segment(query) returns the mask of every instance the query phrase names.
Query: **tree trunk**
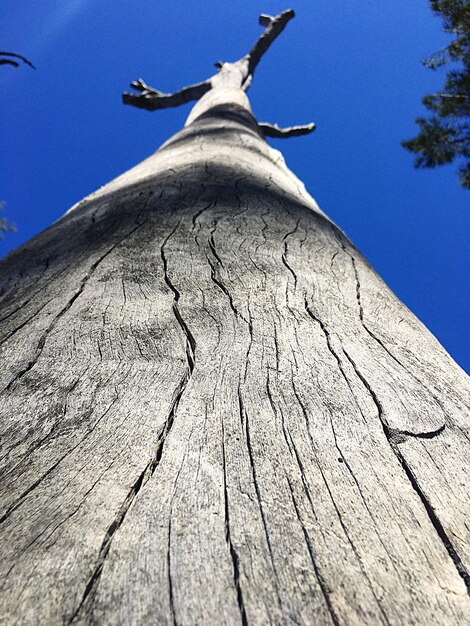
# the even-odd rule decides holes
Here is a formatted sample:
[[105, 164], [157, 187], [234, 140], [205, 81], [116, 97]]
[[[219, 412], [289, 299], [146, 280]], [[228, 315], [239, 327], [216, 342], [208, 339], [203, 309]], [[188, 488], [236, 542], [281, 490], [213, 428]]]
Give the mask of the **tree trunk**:
[[93, 624], [463, 624], [468, 616], [469, 496], [464, 484], [469, 455], [468, 422], [469, 390], [468, 379], [429, 332], [390, 291], [342, 232], [320, 211], [299, 180], [286, 167], [281, 154], [267, 145], [241, 94], [223, 99], [215, 90], [202, 98], [185, 128], [148, 159], [79, 203], [54, 225], [11, 254], [1, 263], [1, 405], [3, 440], [1, 544], [4, 624]]

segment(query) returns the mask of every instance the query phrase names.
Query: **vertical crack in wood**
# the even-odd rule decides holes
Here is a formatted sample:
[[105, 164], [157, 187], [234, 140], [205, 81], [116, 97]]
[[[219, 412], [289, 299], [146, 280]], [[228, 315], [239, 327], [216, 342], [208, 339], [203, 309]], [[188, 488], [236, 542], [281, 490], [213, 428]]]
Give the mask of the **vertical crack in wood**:
[[[324, 484], [338, 519], [339, 523], [350, 546], [357, 560], [359, 566], [368, 584], [372, 594], [380, 612], [383, 617], [386, 624], [390, 623], [388, 618], [375, 591], [371, 580], [365, 568], [361, 557], [351, 537], [348, 529], [344, 521], [322, 468], [317, 459], [317, 466], [320, 472]], [[313, 451], [316, 449], [310, 432], [307, 408], [302, 401], [293, 381], [292, 387], [294, 394], [303, 414], [309, 441]], [[309, 501], [315, 518], [316, 518], [315, 512], [309, 491], [306, 484], [304, 488]], [[379, 541], [383, 544], [379, 536]], [[298, 460], [300, 467], [300, 460]], [[391, 558], [394, 568], [393, 560]], [[384, 548], [387, 554], [387, 550]]]
[[[399, 580], [400, 575], [392, 558], [377, 528], [376, 519], [365, 498], [356, 476], [338, 444], [332, 417], [330, 413], [330, 422], [335, 446], [341, 456], [342, 461], [349, 473], [356, 486], [359, 495], [370, 518], [373, 523], [378, 540], [389, 558], [393, 568], [396, 572]], [[322, 321], [314, 315], [305, 298], [304, 303], [305, 309], [310, 317], [319, 325], [325, 337], [328, 349], [337, 362], [341, 375], [346, 382], [360, 412], [362, 412], [347, 376], [344, 370], [342, 362], [332, 344], [330, 332]], [[350, 541], [351, 545], [358, 559], [359, 564], [370, 584], [371, 591], [377, 603], [379, 609], [386, 623], [389, 621], [367, 575], [363, 569], [361, 560], [351, 540]], [[294, 392], [303, 409], [308, 424], [308, 418], [306, 408], [301, 402], [297, 392], [294, 386]], [[335, 504], [335, 506], [339, 516], [340, 514]], [[344, 525], [342, 524], [344, 530]]]
[[289, 264], [287, 260], [288, 246], [287, 241], [284, 241], [283, 246], [284, 244], [284, 250], [281, 257], [282, 261], [282, 262], [292, 276], [294, 280], [294, 291], [296, 290], [297, 286], [297, 276], [295, 272]]
[[143, 470], [131, 488], [108, 529], [103, 540], [93, 572], [88, 581], [83, 594], [81, 602], [70, 619], [69, 624], [73, 622], [82, 610], [86, 608], [89, 611], [93, 603], [96, 592], [102, 573], [105, 561], [111, 547], [112, 542], [117, 531], [122, 524], [133, 502], [138, 494], [154, 473], [161, 459], [166, 441], [174, 422], [174, 418], [182, 397], [190, 378], [187, 371], [184, 375], [174, 393], [168, 417], [158, 438], [156, 453]]
[[[122, 524], [131, 506], [141, 489], [153, 475], [162, 457], [165, 444], [174, 422], [175, 415], [193, 372], [195, 363], [196, 342], [179, 310], [178, 303], [181, 295], [172, 282], [168, 274], [168, 264], [164, 249], [168, 241], [179, 226], [179, 222], [165, 239], [160, 247], [165, 282], [174, 295], [172, 309], [176, 319], [185, 336], [187, 363], [187, 368], [174, 393], [168, 416], [158, 439], [156, 453], [143, 470], [127, 495], [115, 518], [109, 527], [103, 540], [93, 572], [88, 581], [80, 603], [70, 619], [69, 624], [74, 622], [82, 610], [90, 611], [93, 603], [106, 559], [116, 532]], [[170, 604], [172, 605], [173, 598], [170, 596]]]
[[[194, 214], [192, 218], [193, 230], [196, 228], [197, 222], [200, 216], [207, 210], [214, 207], [216, 203], [215, 201], [211, 201], [206, 205], [202, 207], [199, 211]], [[200, 184], [203, 185], [203, 183]]]
[[[57, 531], [61, 527], [68, 521], [75, 516], [84, 504], [89, 495], [99, 483], [103, 477], [110, 469], [115, 462], [114, 458], [110, 463], [99, 475], [88, 490], [84, 493], [79, 505], [75, 507], [75, 509], [63, 519], [50, 531], [45, 540], [49, 540]], [[26, 546], [24, 552], [28, 551], [49, 529], [54, 524], [51, 522]], [[5, 580], [11, 573], [17, 564], [14, 562], [4, 576]], [[54, 545], [57, 540], [48, 545]]]
[[[431, 522], [465, 584], [470, 596], [470, 574], [465, 568], [457, 552], [443, 526], [439, 518], [418, 482], [406, 460], [402, 454], [397, 444], [394, 431], [388, 426], [383, 414], [383, 408], [379, 399], [367, 380], [360, 371], [353, 359], [343, 347], [343, 351], [354, 370], [368, 392], [376, 407], [381, 424], [386, 438], [393, 452], [400, 463], [404, 471], [414, 490], [420, 499]], [[430, 436], [436, 436], [442, 432], [443, 428], [440, 428], [430, 434]]]
[[251, 312], [250, 303], [249, 297], [247, 301], [248, 318], [249, 343], [245, 359], [244, 380], [245, 384], [247, 379], [248, 371], [249, 360], [254, 341], [254, 332], [253, 317]]
[[168, 525], [167, 555], [167, 576], [169, 599], [169, 603], [173, 626], [178, 626], [175, 607], [173, 587], [173, 577], [171, 571], [171, 546], [173, 506], [175, 496], [179, 479], [185, 460], [185, 455], [184, 455], [174, 481], [174, 489], [171, 498]]
[[323, 596], [332, 621], [335, 626], [339, 626], [341, 623], [337, 616], [330, 599], [326, 584], [318, 568], [315, 558], [314, 550], [307, 530], [301, 518], [300, 513], [292, 488], [290, 481], [286, 474], [286, 479], [289, 486], [292, 501], [296, 516], [302, 530], [312, 566]]
[[42, 292], [42, 289], [35, 291], [33, 294], [20, 304], [14, 308], [8, 313], [1, 317], [0, 318], [0, 323], [8, 319], [13, 315], [29, 304], [29, 303], [37, 294]]
[[[383, 431], [392, 450], [402, 466], [415, 491], [419, 496], [432, 523], [464, 582], [470, 595], [470, 577], [450, 539], [443, 527], [436, 513], [424, 493], [397, 445], [401, 441], [407, 436], [431, 439], [444, 431], [445, 424], [433, 431], [421, 433], [413, 433], [390, 428], [383, 416], [383, 408], [377, 396], [371, 386], [358, 369], [356, 364], [344, 348], [342, 347], [344, 353], [359, 378], [368, 391], [376, 406]], [[332, 347], [330, 335], [324, 324], [311, 312], [306, 299], [304, 305], [308, 315], [319, 324], [326, 337], [328, 348], [338, 363], [339, 368], [352, 393], [350, 384], [346, 376], [339, 357]], [[360, 295], [360, 286], [355, 264], [353, 257], [348, 253], [350, 257], [355, 271], [356, 279], [356, 294], [359, 306], [361, 322], [366, 330], [384, 349], [388, 353], [403, 367], [397, 360], [375, 336], [369, 332], [363, 321], [363, 310]], [[354, 474], [350, 472], [354, 479], [357, 484]], [[361, 497], [365, 503], [359, 488]]]
[[[286, 472], [285, 475], [289, 488], [291, 497], [296, 515], [303, 532], [313, 570], [332, 620], [333, 624], [336, 626], [340, 623], [333, 607], [328, 591], [327, 586], [320, 572], [316, 561], [313, 547], [311, 543], [310, 537], [301, 518], [290, 480]], [[303, 489], [310, 504], [315, 519], [317, 519], [309, 491], [306, 482], [303, 465], [300, 459], [297, 449], [289, 432], [286, 428], [283, 413], [279, 406], [279, 411], [281, 414], [281, 421], [283, 432], [289, 451], [293, 452], [300, 472]], [[270, 381], [269, 370], [266, 385], [266, 390], [271, 408], [275, 417], [278, 417], [278, 411], [272, 394]]]
[[[276, 366], [276, 371], [279, 372], [280, 364], [280, 351], [278, 339], [277, 326], [275, 322], [273, 327], [274, 331], [273, 337], [275, 350]], [[269, 370], [268, 372], [268, 384], [269, 382]]]
[[[36, 448], [38, 448], [50, 438], [55, 436], [55, 432], [61, 427], [61, 420], [59, 419], [44, 436], [34, 441], [33, 445], [29, 446], [25, 455], [14, 467], [5, 472], [6, 477], [11, 471], [15, 470], [24, 463], [25, 459], [29, 459], [31, 452]], [[61, 419], [66, 418], [67, 410], [68, 397], [77, 386], [80, 381], [81, 375], [71, 384], [65, 390], [61, 389], [64, 393], [64, 400]], [[25, 436], [15, 442], [4, 454], [0, 456], [0, 462], [4, 461], [13, 452], [19, 447], [25, 444], [27, 445], [28, 435], [26, 434]], [[4, 519], [0, 518], [0, 522]]]
[[245, 424], [245, 431], [248, 454], [251, 470], [253, 480], [253, 484], [257, 498], [260, 514], [270, 560], [272, 570], [274, 575], [273, 578], [279, 607], [283, 613], [282, 601], [279, 592], [278, 583], [278, 576], [276, 567], [274, 563], [274, 557], [271, 542], [268, 531], [266, 518], [262, 502], [254, 460], [251, 442], [248, 414], [244, 405], [243, 398], [240, 392], [239, 399], [240, 405], [240, 411], [244, 415], [240, 417]]
[[244, 413], [243, 400], [241, 394], [241, 388], [239, 383], [237, 389], [238, 404], [240, 419], [242, 428], [244, 431]]
[[269, 368], [267, 372], [266, 386], [266, 390], [271, 409], [275, 418], [275, 419], [279, 419], [279, 413], [282, 431], [288, 448], [290, 453], [294, 452], [294, 455], [298, 458], [297, 452], [295, 448], [295, 445], [286, 426], [285, 422], [284, 413], [281, 408], [282, 407], [277, 407], [272, 394], [271, 387]]
[[343, 366], [337, 352], [333, 349], [331, 341], [331, 335], [323, 322], [314, 314], [309, 306], [308, 302], [306, 298], [304, 298], [304, 306], [305, 310], [310, 318], [318, 324], [325, 337], [327, 345], [329, 351], [333, 356], [337, 362], [340, 372], [351, 392], [354, 397], [354, 394], [350, 383], [348, 378], [345, 373]]
[[364, 320], [364, 312], [361, 295], [361, 290], [359, 276], [355, 260], [353, 255], [346, 251], [344, 247], [343, 248], [346, 253], [350, 257], [355, 277], [356, 285], [356, 297], [358, 305], [359, 311], [359, 316], [362, 326], [372, 339], [376, 341], [382, 348], [401, 368], [405, 369], [403, 364], [394, 356], [381, 340], [381, 339], [372, 332], [367, 325]]
[[113, 245], [91, 265], [88, 271], [83, 278], [79, 287], [65, 305], [55, 317], [41, 336], [39, 340], [33, 357], [14, 377], [6, 386], [2, 392], [8, 391], [28, 372], [32, 369], [37, 362], [43, 350], [47, 338], [60, 320], [84, 291], [86, 285], [99, 265], [110, 254], [126, 239], [130, 236], [144, 224], [139, 222], [134, 228]]
[[217, 252], [213, 235], [215, 228], [211, 232], [208, 243], [211, 253], [215, 260], [215, 263], [206, 255], [207, 260], [211, 269], [211, 279], [222, 292], [228, 298], [230, 306], [235, 316], [243, 320], [247, 325], [249, 322], [238, 310], [234, 303], [232, 295], [227, 287], [220, 277], [219, 267], [224, 267], [221, 259]]
[[171, 573], [171, 509], [170, 513], [168, 525], [168, 530], [167, 553], [167, 573], [168, 587], [169, 599], [170, 611], [172, 616], [173, 626], [177, 626], [174, 603], [173, 584]]
[[[28, 305], [38, 294], [42, 294], [43, 290], [43, 286], [35, 291], [24, 301], [4, 316], [0, 318], [0, 322], [3, 322]], [[70, 269], [70, 263], [61, 269], [53, 273], [48, 277], [48, 281], [51, 282], [59, 278], [65, 272]], [[49, 267], [50, 259], [47, 258], [44, 270], [37, 278], [38, 282], [44, 276], [45, 272]], [[10, 337], [25, 324], [21, 324], [21, 326], [16, 329], [8, 336], [2, 339], [1, 343], [7, 341]], [[0, 299], [3, 295], [5, 290], [3, 287], [0, 291]], [[19, 274], [23, 275], [23, 271]]]
[[214, 257], [215, 257], [221, 268], [225, 269], [224, 265], [222, 260], [218, 254], [215, 243], [214, 234], [216, 227], [216, 225], [211, 231], [210, 236], [208, 242], [209, 246]]
[[172, 308], [177, 321], [183, 332], [186, 338], [186, 352], [188, 364], [188, 380], [192, 373], [194, 368], [195, 358], [196, 342], [186, 323], [181, 315], [178, 304], [180, 297], [180, 293], [174, 285], [171, 280], [168, 273], [168, 263], [164, 249], [169, 240], [176, 231], [180, 223], [179, 221], [174, 228], [165, 239], [162, 244], [160, 249], [163, 266], [165, 282], [174, 295], [174, 300]]
[[[348, 256], [351, 262], [355, 278], [356, 299], [358, 306], [360, 322], [364, 329], [371, 338], [380, 345], [383, 350], [403, 369], [406, 369], [404, 365], [394, 356], [377, 335], [371, 331], [365, 322], [364, 317], [364, 310], [362, 302], [360, 281], [359, 278], [359, 274], [357, 268], [356, 260], [351, 252], [349, 252], [343, 240], [344, 235], [338, 231], [337, 226], [331, 225], [332, 232], [336, 240], [344, 253]], [[335, 253], [331, 261], [332, 264], [337, 253]]]
[[237, 602], [241, 617], [242, 626], [248, 626], [248, 623], [240, 581], [240, 570], [238, 554], [233, 544], [231, 536], [229, 510], [226, 465], [225, 438], [225, 431], [222, 417], [222, 450], [223, 470], [224, 492], [224, 506], [225, 528], [225, 536], [229, 549], [232, 562], [233, 572], [233, 579], [237, 598]]
[[[346, 246], [340, 241], [343, 251], [350, 257], [355, 277], [356, 287], [356, 298], [358, 305], [360, 322], [367, 333], [393, 360], [402, 369], [420, 385], [423, 385], [422, 380], [412, 371], [408, 368], [392, 353], [378, 336], [369, 329], [364, 320], [364, 307], [362, 301], [360, 280], [357, 268], [356, 260], [352, 254], [346, 250]], [[426, 389], [442, 410], [444, 416], [448, 417], [447, 412], [440, 399], [428, 385]], [[404, 433], [413, 436], [419, 436], [412, 433]], [[441, 427], [443, 430], [444, 426]], [[424, 433], [422, 436], [425, 437]]]
[[169, 506], [168, 533], [166, 556], [167, 564], [167, 576], [169, 600], [169, 604], [173, 625], [174, 626], [178, 626], [176, 616], [173, 587], [173, 577], [171, 571], [171, 543], [172, 529], [173, 505], [179, 479], [185, 460], [186, 455], [185, 453], [182, 460], [174, 481], [174, 487]]
[[[64, 460], [78, 448], [105, 417], [113, 407], [118, 398], [116, 397], [98, 419], [91, 430], [74, 446], [58, 459], [44, 474], [25, 490], [11, 506], [7, 510], [0, 519], [0, 524], [6, 521], [7, 518], [21, 505], [25, 498], [41, 484]], [[94, 409], [92, 409], [81, 417], [85, 420], [92, 414], [93, 410]]]
[[[36, 317], [54, 298], [50, 298], [43, 304], [29, 317], [20, 324], [1, 339], [0, 345], [2, 345], [8, 341], [19, 331]], [[13, 312], [15, 313], [23, 307], [20, 307]], [[7, 319], [8, 316], [3, 319]], [[1, 323], [4, 320], [0, 320]], [[27, 301], [29, 302], [32, 298]]]

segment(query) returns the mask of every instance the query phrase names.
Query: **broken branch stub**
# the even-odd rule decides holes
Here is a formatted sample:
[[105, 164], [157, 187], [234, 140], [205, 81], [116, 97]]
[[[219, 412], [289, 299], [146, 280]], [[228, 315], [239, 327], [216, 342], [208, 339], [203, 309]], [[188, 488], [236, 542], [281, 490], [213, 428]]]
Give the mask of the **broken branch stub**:
[[266, 14], [261, 14], [259, 17], [259, 24], [264, 27], [269, 26], [269, 25], [274, 18], [273, 16]]

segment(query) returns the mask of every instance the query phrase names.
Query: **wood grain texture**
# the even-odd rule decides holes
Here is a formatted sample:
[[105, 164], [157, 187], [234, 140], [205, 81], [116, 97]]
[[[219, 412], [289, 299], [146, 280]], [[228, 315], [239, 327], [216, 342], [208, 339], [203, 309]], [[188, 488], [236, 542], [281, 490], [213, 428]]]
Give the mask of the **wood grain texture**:
[[319, 624], [465, 624], [469, 620], [468, 573], [470, 565], [468, 470], [469, 385], [467, 377], [426, 329], [390, 291], [342, 232], [322, 213], [278, 153], [266, 144], [241, 96], [233, 101], [229, 91], [205, 94], [198, 117], [148, 159], [78, 204], [56, 223], [1, 262], [0, 296], [1, 482], [2, 624]]

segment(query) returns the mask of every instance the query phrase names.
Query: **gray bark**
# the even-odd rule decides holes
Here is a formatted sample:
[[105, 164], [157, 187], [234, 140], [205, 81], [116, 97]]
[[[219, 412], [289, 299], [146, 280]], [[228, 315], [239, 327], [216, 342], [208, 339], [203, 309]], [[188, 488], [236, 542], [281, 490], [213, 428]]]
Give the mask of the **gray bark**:
[[429, 332], [391, 292], [338, 227], [327, 218], [285, 164], [280, 153], [266, 145], [242, 89], [229, 86], [209, 91], [196, 105], [185, 128], [148, 159], [79, 203], [57, 222], [1, 262], [0, 370], [2, 447], [1, 552], [2, 615], [4, 624], [464, 624], [469, 617], [468, 570], [470, 566], [468, 470], [469, 384], [466, 376]]

